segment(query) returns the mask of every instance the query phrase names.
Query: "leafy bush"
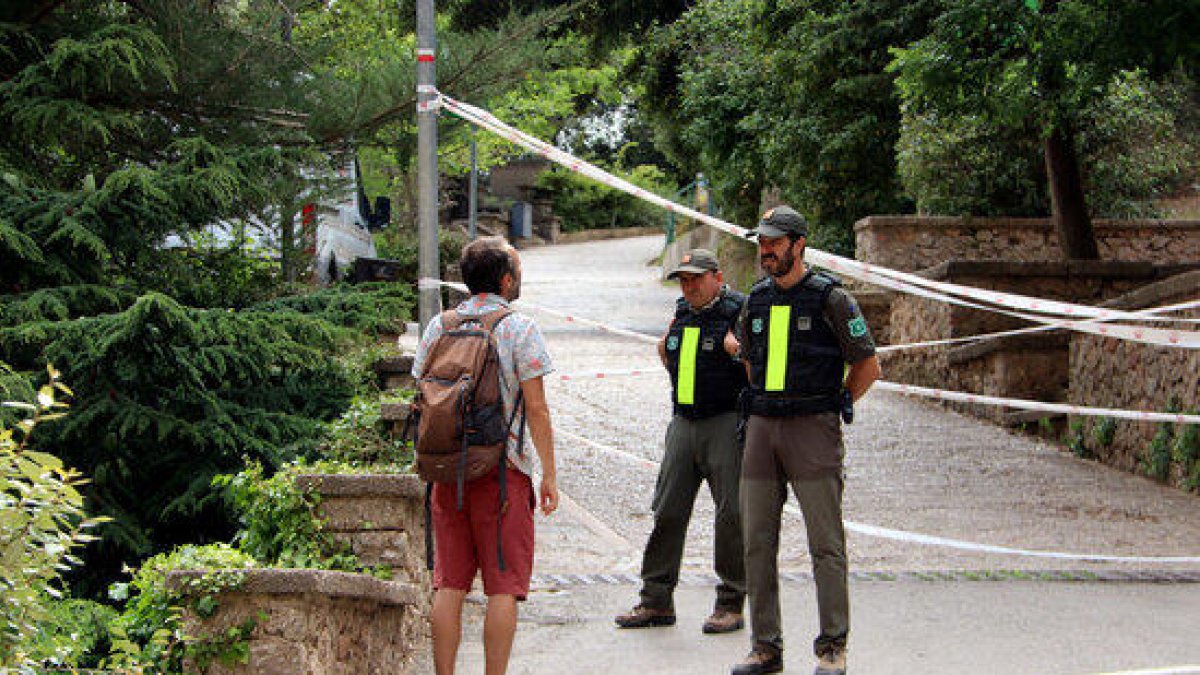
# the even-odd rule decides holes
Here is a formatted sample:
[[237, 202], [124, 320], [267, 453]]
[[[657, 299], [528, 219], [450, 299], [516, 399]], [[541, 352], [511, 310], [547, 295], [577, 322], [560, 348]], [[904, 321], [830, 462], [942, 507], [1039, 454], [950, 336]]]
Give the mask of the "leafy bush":
[[113, 607], [93, 601], [80, 599], [47, 602], [47, 615], [39, 625], [39, 632], [32, 642], [27, 660], [44, 668], [62, 669], [73, 668], [98, 668], [112, 650], [113, 636], [111, 626], [120, 614]]
[[355, 570], [359, 564], [347, 547], [325, 532], [316, 514], [317, 496], [296, 486], [296, 474], [312, 470], [302, 464], [291, 465], [269, 477], [265, 476], [261, 465], [252, 463], [237, 475], [218, 476], [213, 483], [224, 490], [231, 507], [238, 513], [241, 527], [235, 539], [240, 549], [257, 559], [274, 566], [283, 567]]
[[1159, 481], [1165, 481], [1170, 477], [1171, 455], [1171, 448], [1174, 435], [1173, 425], [1169, 423], [1162, 423], [1147, 449], [1140, 462], [1142, 470], [1146, 475]]
[[[660, 208], [626, 193], [613, 189], [569, 171], [555, 169], [543, 173], [538, 180], [538, 186], [550, 190], [552, 194], [554, 213], [562, 218], [562, 230], [568, 232], [590, 229], [664, 226], [668, 212]], [[665, 175], [657, 166], [641, 165], [622, 177], [638, 186], [659, 194], [670, 194], [674, 189], [667, 184]]]
[[[389, 227], [375, 235], [376, 253], [381, 258], [395, 260], [401, 263], [400, 280], [415, 285], [418, 275], [418, 260], [419, 244], [416, 232], [396, 227]], [[442, 278], [446, 278], [447, 269], [456, 268], [461, 255], [461, 249], [467, 242], [466, 237], [458, 232], [439, 230], [438, 236], [439, 246], [439, 268]]]
[[255, 305], [252, 309], [256, 311], [277, 312], [289, 311], [303, 314], [326, 321], [330, 324], [374, 335], [402, 332], [405, 322], [412, 318], [416, 299], [411, 287], [403, 284], [381, 282], [354, 285], [348, 284], [338, 284], [309, 293], [282, 297]]
[[1109, 217], [1142, 217], [1158, 215], [1152, 200], [1170, 195], [1196, 178], [1196, 165], [1199, 148], [1179, 129], [1181, 112], [1187, 104], [1187, 90], [1195, 87], [1182, 76], [1174, 82], [1155, 83], [1141, 71], [1121, 73], [1108, 87], [1104, 97], [1085, 112], [1079, 138], [1081, 155], [1086, 163], [1085, 183], [1092, 212]]
[[[124, 610], [113, 625], [113, 652], [103, 665], [124, 672], [183, 673], [182, 664], [190, 642], [196, 641], [184, 635], [180, 621], [182, 594], [167, 587], [167, 573], [174, 570], [227, 570], [257, 567], [258, 563], [250, 556], [224, 543], [202, 546], [186, 545], [148, 559], [134, 574], [130, 582], [113, 584], [109, 593], [113, 600], [124, 602]], [[209, 574], [190, 586], [188, 595], [193, 598], [193, 609], [201, 616], [210, 615], [215, 608], [215, 595], [236, 585], [240, 577], [218, 573]]]
[[[413, 457], [410, 444], [392, 436], [387, 429], [388, 423], [381, 420], [381, 405], [384, 400], [377, 396], [362, 396], [355, 399], [345, 413], [338, 419], [327, 424], [326, 431], [320, 450], [320, 456], [325, 460], [357, 467], [393, 467], [404, 467], [411, 464]], [[411, 400], [410, 391], [406, 399]]]
[[[918, 112], [905, 104], [897, 148], [898, 171], [904, 190], [915, 199], [919, 212], [936, 215], [1035, 216], [1049, 213], [1042, 145], [1037, 127], [998, 129], [977, 117]], [[1168, 83], [1153, 83], [1143, 72], [1123, 72], [1107, 86], [1106, 95], [1082, 112], [1077, 140], [1089, 208], [1097, 217], [1133, 217], [1154, 215], [1152, 200], [1165, 196], [1195, 178], [1198, 149], [1184, 126], [1188, 94], [1196, 86], [1181, 76]]]
[[990, 126], [977, 117], [946, 117], [929, 113], [915, 114], [905, 105], [897, 148], [897, 170], [904, 189], [914, 198], [920, 213], [938, 215], [1027, 216], [1046, 214], [1049, 210], [1040, 144], [1034, 131], [1018, 134]]
[[274, 467], [297, 455], [312, 452], [324, 422], [342, 413], [352, 398], [354, 381], [338, 358], [337, 329], [328, 322], [292, 311], [244, 312], [187, 309], [163, 295], [145, 295], [125, 312], [67, 322], [49, 337], [46, 356], [62, 364], [69, 381], [78, 382], [75, 415], [47, 426], [41, 442], [62, 449], [63, 456], [94, 477], [88, 493], [114, 521], [104, 528], [102, 541], [87, 549], [88, 568], [76, 578], [80, 592], [93, 596], [115, 578], [121, 567], [177, 544], [229, 539], [235, 528], [211, 482], [214, 475], [240, 470], [248, 457]]
[[59, 382], [57, 372], [50, 368], [49, 383], [37, 390], [36, 402], [4, 401], [4, 406], [24, 411], [27, 416], [12, 427], [0, 424], [0, 540], [5, 543], [0, 549], [0, 622], [0, 668], [24, 664], [36, 647], [33, 643], [42, 631], [41, 623], [47, 615], [47, 598], [61, 595], [56, 587], [60, 572], [81, 563], [72, 551], [94, 538], [84, 532], [103, 521], [85, 516], [80, 486], [85, 482], [78, 471], [66, 467], [58, 457], [29, 447], [30, 434], [40, 424], [60, 416], [65, 405], [55, 399], [72, 393]]
[[1116, 422], [1115, 418], [1109, 417], [1103, 417], [1094, 422], [1092, 429], [1093, 439], [1099, 447], [1107, 447], [1111, 445], [1115, 436], [1116, 426]]

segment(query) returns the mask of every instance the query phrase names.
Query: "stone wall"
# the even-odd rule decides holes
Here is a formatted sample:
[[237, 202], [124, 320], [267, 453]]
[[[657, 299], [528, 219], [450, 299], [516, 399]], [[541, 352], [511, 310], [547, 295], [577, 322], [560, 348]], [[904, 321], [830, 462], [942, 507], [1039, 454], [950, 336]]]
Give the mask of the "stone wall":
[[[204, 619], [189, 610], [184, 613], [184, 633], [195, 638], [221, 640], [228, 629], [253, 620], [254, 626], [248, 641], [249, 657], [248, 663], [227, 665], [218, 660], [203, 671], [209, 675], [399, 675], [427, 672], [427, 660], [422, 655], [428, 636], [428, 622], [420, 600], [422, 593], [410, 584], [383, 581], [364, 575], [321, 570], [293, 569], [252, 569], [221, 572], [243, 577], [237, 588], [219, 594], [216, 612]], [[188, 582], [204, 575], [199, 571], [179, 571], [168, 574], [168, 585], [187, 594]], [[201, 672], [195, 663], [185, 665], [186, 672]]]
[[336, 539], [347, 543], [364, 566], [391, 566], [395, 578], [425, 591], [425, 598], [430, 594], [430, 576], [426, 567], [424, 506], [425, 483], [414, 474], [310, 474], [297, 476], [297, 483], [301, 488], [314, 490], [319, 497], [318, 515], [323, 520], [325, 531], [332, 533]]
[[[882, 353], [881, 360], [887, 380], [917, 385], [1013, 398], [1053, 401], [1066, 401], [1068, 379], [1068, 342], [1065, 335], [1039, 334], [991, 338], [972, 343]], [[1147, 263], [950, 261], [921, 272], [922, 276], [972, 287], [1016, 293], [1029, 296], [1097, 305], [1151, 282], [1172, 270]], [[888, 337], [893, 345], [993, 333], [1029, 326], [1029, 322], [999, 313], [969, 308], [910, 295], [899, 295], [892, 300]], [[970, 406], [970, 411], [996, 421], [1005, 421], [1010, 414], [1004, 409], [986, 406]]]
[[[994, 260], [1019, 261], [1060, 260], [1062, 255], [1052, 221], [1047, 218], [981, 218], [894, 216], [869, 216], [855, 224], [856, 259], [905, 271], [923, 270], [949, 260]], [[1162, 264], [1200, 262], [1200, 220], [1149, 220], [1096, 220], [1093, 224], [1102, 260], [1147, 261]]]
[[[1161, 347], [1095, 335], [1073, 333], [1070, 345], [1070, 401], [1089, 406], [1166, 412], [1173, 401], [1185, 411], [1194, 413], [1200, 410], [1200, 351]], [[1100, 443], [1093, 432], [1098, 418], [1078, 418], [1085, 431], [1083, 441], [1090, 450], [1106, 463], [1128, 471], [1137, 471], [1160, 424], [1117, 420], [1110, 444]], [[1133, 310], [1200, 299], [1200, 271], [1173, 277], [1121, 296], [1105, 305], [1122, 309]], [[1170, 482], [1181, 486], [1186, 478], [1184, 463], [1177, 462], [1171, 467]], [[1195, 330], [1195, 324], [1175, 323], [1154, 323], [1158, 326]], [[1182, 317], [1200, 318], [1200, 308], [1178, 314]]]

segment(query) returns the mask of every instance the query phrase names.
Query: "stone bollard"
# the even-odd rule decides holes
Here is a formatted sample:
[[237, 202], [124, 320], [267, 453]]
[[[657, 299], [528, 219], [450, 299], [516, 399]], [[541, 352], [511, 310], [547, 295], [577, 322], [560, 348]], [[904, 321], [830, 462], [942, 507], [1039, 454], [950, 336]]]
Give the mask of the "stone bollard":
[[[181, 570], [168, 573], [167, 585], [185, 597], [184, 632], [220, 654], [222, 649], [230, 649], [230, 631], [247, 630], [238, 651], [249, 656], [244, 663], [226, 663], [217, 657], [204, 664], [193, 658], [185, 662], [185, 672], [212, 675], [287, 675], [310, 674], [337, 675], [401, 675], [425, 672], [428, 623], [422, 600], [427, 594], [409, 583], [380, 580], [366, 575], [314, 569], [247, 569], [239, 570]], [[216, 609], [204, 618], [192, 610], [197, 581], [215, 572], [234, 582], [215, 594]]]
[[319, 494], [318, 516], [324, 521], [324, 529], [340, 541], [347, 543], [364, 566], [391, 566], [396, 579], [412, 584], [428, 598], [431, 592], [431, 579], [426, 567], [425, 546], [425, 483], [414, 474], [304, 474], [296, 477], [297, 486]]

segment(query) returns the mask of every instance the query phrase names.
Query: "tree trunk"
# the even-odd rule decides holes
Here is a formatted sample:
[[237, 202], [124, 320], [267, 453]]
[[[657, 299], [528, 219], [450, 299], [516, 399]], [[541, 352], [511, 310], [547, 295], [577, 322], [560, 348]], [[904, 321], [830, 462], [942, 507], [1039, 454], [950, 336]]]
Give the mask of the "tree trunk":
[[300, 257], [295, 225], [295, 218], [297, 211], [294, 198], [289, 198], [279, 205], [280, 250], [281, 256], [281, 277], [287, 282], [293, 282], [297, 280]]
[[1064, 259], [1099, 260], [1098, 247], [1087, 207], [1082, 185], [1078, 159], [1074, 149], [1073, 136], [1069, 129], [1059, 125], [1044, 141], [1044, 155], [1051, 196], [1053, 217]]

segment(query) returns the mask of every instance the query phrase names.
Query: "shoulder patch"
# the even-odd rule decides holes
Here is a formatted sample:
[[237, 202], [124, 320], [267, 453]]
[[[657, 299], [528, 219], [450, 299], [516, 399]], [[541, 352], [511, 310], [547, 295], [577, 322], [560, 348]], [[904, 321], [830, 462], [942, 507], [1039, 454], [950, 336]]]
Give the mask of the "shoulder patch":
[[857, 338], [865, 336], [867, 333], [867, 326], [864, 317], [861, 315], [856, 315], [847, 321], [847, 327], [849, 334], [852, 338]]

